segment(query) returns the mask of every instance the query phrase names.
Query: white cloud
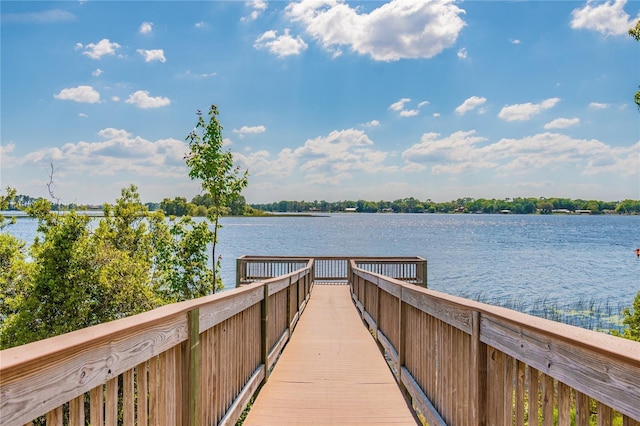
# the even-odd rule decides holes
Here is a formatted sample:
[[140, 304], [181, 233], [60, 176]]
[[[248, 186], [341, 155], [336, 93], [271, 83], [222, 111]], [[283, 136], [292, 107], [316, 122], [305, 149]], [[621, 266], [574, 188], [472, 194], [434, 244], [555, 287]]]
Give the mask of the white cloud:
[[139, 32], [142, 34], [149, 34], [153, 31], [152, 30], [154, 24], [150, 22], [144, 22], [140, 25]]
[[306, 141], [304, 146], [295, 149], [293, 153], [297, 160], [301, 163], [300, 170], [320, 176], [328, 176], [357, 171], [371, 173], [382, 171], [393, 171], [398, 168], [383, 165], [388, 153], [381, 151], [377, 151], [370, 148], [373, 143], [363, 131], [354, 129], [348, 129], [337, 131], [333, 131], [325, 137], [320, 137]]
[[469, 111], [471, 111], [480, 106], [486, 103], [487, 99], [483, 97], [473, 96], [464, 101], [464, 102], [455, 109], [456, 113], [462, 115]]
[[201, 21], [194, 24], [195, 28], [206, 28], [207, 26], [206, 22], [202, 21]]
[[392, 0], [366, 14], [340, 0], [304, 0], [287, 5], [286, 14], [294, 21], [303, 23], [307, 33], [321, 44], [327, 50], [334, 51], [342, 46], [349, 46], [353, 51], [380, 61], [390, 61], [413, 58], [430, 58], [455, 45], [457, 38], [466, 23], [459, 17], [466, 12], [455, 5], [454, 0], [431, 1], [415, 0]]
[[502, 108], [498, 115], [498, 117], [507, 121], [525, 121], [530, 119], [534, 116], [546, 110], [554, 107], [560, 100], [559, 98], [549, 98], [538, 104], [529, 103], [509, 105]]
[[292, 174], [296, 168], [297, 164], [297, 160], [291, 149], [286, 148], [279, 153], [276, 158], [271, 159], [268, 151], [263, 150], [247, 154], [239, 153], [234, 153], [234, 159], [243, 168], [249, 170], [251, 176], [262, 177], [270, 176], [275, 177], [286, 177]]
[[432, 173], [436, 174], [443, 173], [456, 173], [495, 166], [495, 164], [483, 159], [475, 146], [487, 139], [477, 136], [475, 131], [459, 131], [439, 140], [440, 135], [436, 133], [427, 133], [422, 136], [420, 143], [414, 145], [402, 153], [402, 158], [416, 169], [424, 169], [426, 164], [432, 164]]
[[71, 100], [76, 102], [85, 103], [96, 103], [100, 102], [100, 94], [94, 88], [90, 86], [83, 85], [78, 87], [70, 88], [66, 88], [61, 90], [58, 94], [53, 94], [54, 98], [64, 100]]
[[280, 58], [293, 55], [297, 55], [304, 51], [308, 46], [300, 36], [294, 37], [290, 35], [290, 30], [287, 28], [282, 36], [277, 36], [277, 31], [271, 30], [264, 33], [255, 41], [254, 46], [257, 49], [268, 49], [269, 52], [276, 55]]
[[604, 109], [609, 108], [610, 105], [606, 103], [591, 102], [589, 105], [590, 108], [595, 109]]
[[461, 59], [467, 59], [468, 56], [468, 52], [466, 48], [461, 48], [457, 53], [458, 58]]
[[390, 105], [389, 108], [390, 110], [399, 111], [403, 110], [406, 103], [410, 102], [412, 100], [409, 98], [403, 98], [398, 101]]
[[91, 43], [85, 46], [80, 43], [76, 43], [76, 49], [84, 48], [86, 50], [82, 53], [92, 59], [99, 59], [103, 56], [108, 55], [115, 55], [117, 49], [121, 47], [118, 43], [111, 42], [107, 38], [100, 40], [97, 44]]
[[584, 29], [596, 31], [606, 36], [613, 35], [627, 35], [628, 29], [635, 26], [634, 20], [623, 10], [627, 0], [610, 0], [603, 3], [589, 0], [584, 7], [572, 10], [572, 15], [571, 28], [576, 29]]
[[266, 150], [250, 153], [234, 153], [234, 157], [243, 168], [247, 168], [253, 176], [266, 176], [285, 177], [301, 171], [306, 174], [305, 182], [319, 184], [324, 183], [337, 184], [349, 177], [354, 172], [374, 173], [380, 171], [396, 171], [397, 167], [383, 165], [388, 153], [371, 149], [372, 142], [363, 131], [354, 129], [332, 131], [328, 136], [307, 140], [304, 145], [295, 149], [285, 148], [274, 159]]
[[248, 134], [256, 134], [263, 133], [266, 131], [266, 127], [261, 125], [257, 126], [243, 126], [239, 129], [233, 129], [233, 132], [239, 134], [241, 138]]
[[92, 72], [92, 76], [98, 77], [99, 76], [103, 74], [103, 71], [99, 68], [98, 68]]
[[241, 17], [241, 21], [255, 20], [261, 16], [268, 7], [266, 0], [253, 0], [246, 2], [246, 5], [252, 9], [251, 14], [247, 17]]
[[79, 113], [79, 115], [78, 113], [79, 117], [83, 118], [87, 118], [89, 116], [85, 113]]
[[97, 132], [102, 141], [68, 143], [60, 147], [51, 147], [38, 150], [17, 159], [20, 164], [37, 164], [54, 160], [57, 167], [70, 173], [86, 176], [118, 176], [125, 172], [129, 172], [136, 176], [172, 177], [182, 179], [185, 175], [184, 154], [188, 151], [188, 147], [184, 141], [173, 139], [160, 139], [156, 141], [151, 141], [135, 136], [124, 130], [120, 129], [107, 128]]
[[554, 120], [544, 125], [544, 129], [559, 129], [566, 128], [577, 125], [581, 122], [579, 118], [559, 118]]
[[575, 167], [585, 175], [591, 175], [601, 173], [616, 173], [628, 176], [640, 174], [640, 142], [630, 147], [613, 147], [597, 140], [574, 139], [566, 135], [548, 132], [518, 139], [502, 139], [497, 142], [487, 144], [487, 139], [477, 135], [475, 131], [460, 131], [443, 138], [434, 133], [423, 134], [421, 141], [403, 152], [401, 157], [408, 163], [402, 170], [413, 171], [423, 170], [430, 166], [432, 174], [456, 174], [484, 169], [494, 169], [499, 174], [523, 174], [546, 167]]
[[422, 107], [430, 104], [430, 102], [428, 101], [423, 101], [418, 104], [418, 108], [422, 108]]
[[139, 90], [129, 96], [125, 103], [132, 104], [142, 109], [156, 108], [166, 106], [170, 104], [170, 100], [165, 97], [153, 97], [149, 96], [149, 92], [145, 91]]
[[432, 114], [434, 115], [432, 116], [436, 118], [441, 116], [441, 114], [436, 112], [437, 113]]
[[217, 72], [206, 73], [202, 73], [198, 74], [194, 73], [189, 70], [187, 70], [184, 74], [185, 77], [194, 78], [211, 78], [217, 76]]
[[117, 96], [112, 96], [111, 99], [113, 102], [119, 102], [120, 100], [121, 99]]
[[4, 159], [11, 153], [15, 150], [15, 143], [11, 142], [4, 144], [0, 144], [0, 159]]
[[123, 129], [106, 128], [97, 132], [98, 135], [105, 139], [130, 138], [132, 134]]
[[150, 50], [140, 49], [135, 50], [142, 55], [145, 59], [145, 62], [159, 61], [164, 63], [166, 60], [163, 49], [156, 49]]
[[509, 42], [513, 44], [521, 44], [521, 40], [517, 39], [509, 39]]
[[[388, 109], [395, 111], [399, 111], [399, 115], [402, 117], [410, 117], [418, 115], [419, 111], [415, 109], [404, 109], [406, 104], [412, 100], [409, 98], [403, 98], [398, 101], [390, 105]], [[424, 102], [419, 105], [420, 106], [424, 105]]]
[[419, 111], [414, 109], [410, 110], [403, 110], [400, 112], [400, 116], [405, 117], [410, 117], [415, 116], [419, 114]]
[[372, 120], [368, 122], [363, 124], [363, 126], [368, 127], [376, 127], [380, 126], [380, 122], [377, 120]]

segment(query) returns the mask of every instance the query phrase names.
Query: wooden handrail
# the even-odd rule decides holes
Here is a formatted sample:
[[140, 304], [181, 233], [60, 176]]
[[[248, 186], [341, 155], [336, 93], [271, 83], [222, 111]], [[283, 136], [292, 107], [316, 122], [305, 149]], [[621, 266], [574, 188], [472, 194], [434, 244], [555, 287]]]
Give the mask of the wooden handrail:
[[[68, 416], [70, 424], [85, 424], [85, 411], [89, 414], [91, 423], [115, 424], [120, 412], [124, 417], [119, 421], [127, 423], [134, 418], [138, 424], [234, 424], [250, 398], [266, 377], [283, 348], [308, 300], [312, 287], [311, 272], [314, 263], [311, 259], [300, 269], [279, 277], [210, 296], [165, 306], [137, 315], [6, 350], [0, 352], [0, 425], [22, 425], [46, 414], [48, 424]], [[123, 385], [121, 401], [117, 400], [119, 382]]]
[[617, 412], [628, 425], [637, 425], [640, 420], [640, 343], [568, 325], [410, 285], [360, 268], [352, 261], [350, 283], [354, 300], [373, 333], [391, 359], [396, 376], [430, 424], [504, 424], [514, 418], [517, 425], [525, 424], [525, 416], [543, 417], [543, 424], [553, 424], [554, 409], [561, 424], [567, 424], [573, 412], [579, 424], [588, 424], [589, 399], [595, 400], [600, 424], [610, 424], [612, 413]]

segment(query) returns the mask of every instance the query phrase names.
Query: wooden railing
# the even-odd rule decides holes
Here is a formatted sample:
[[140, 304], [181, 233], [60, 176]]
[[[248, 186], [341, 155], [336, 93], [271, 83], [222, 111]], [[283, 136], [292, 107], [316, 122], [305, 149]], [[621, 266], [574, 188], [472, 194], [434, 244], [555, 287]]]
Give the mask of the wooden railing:
[[385, 351], [398, 380], [430, 425], [571, 425], [610, 424], [640, 425], [640, 343], [551, 321], [421, 288], [365, 270], [352, 261], [350, 280], [353, 299], [376, 339]]
[[[0, 425], [21, 425], [45, 416], [47, 424], [161, 424], [234, 424], [253, 394], [264, 381], [294, 329], [310, 295], [314, 281], [348, 279], [355, 304], [386, 354], [400, 385], [430, 425], [555, 425], [640, 425], [640, 343], [566, 325], [432, 291], [426, 289], [426, 260], [418, 258], [242, 258], [244, 273], [237, 275], [246, 281], [261, 274], [268, 279], [208, 297], [162, 307], [149, 312], [0, 352]], [[281, 273], [280, 277], [270, 278], [269, 273]]]
[[[351, 261], [355, 261], [359, 268], [411, 283], [427, 287], [427, 261], [420, 257], [314, 257], [313, 282], [342, 282], [346, 283], [350, 275], [349, 269]], [[236, 272], [236, 286], [240, 286], [245, 284], [262, 280], [285, 274], [298, 269], [309, 261], [311, 257], [255, 256], [244, 256], [237, 259]]]
[[267, 380], [270, 370], [288, 339], [305, 307], [312, 288], [313, 260], [309, 260], [298, 269], [278, 277], [211, 296], [166, 306], [138, 315], [7, 350], [0, 352], [0, 425], [21, 425], [45, 416], [47, 424], [93, 425], [142, 424], [160, 425], [235, 424], [249, 400], [261, 383]]

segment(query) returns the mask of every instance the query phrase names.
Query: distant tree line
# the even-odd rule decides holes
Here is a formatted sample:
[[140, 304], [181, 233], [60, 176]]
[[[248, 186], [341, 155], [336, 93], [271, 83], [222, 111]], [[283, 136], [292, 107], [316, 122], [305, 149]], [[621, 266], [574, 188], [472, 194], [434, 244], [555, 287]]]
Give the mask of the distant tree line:
[[244, 196], [239, 196], [232, 198], [225, 206], [216, 207], [213, 198], [208, 195], [196, 195], [189, 203], [185, 197], [176, 197], [172, 200], [168, 198], [163, 199], [157, 206], [157, 210], [162, 210], [166, 215], [173, 216], [194, 216], [201, 217], [209, 215], [218, 208], [220, 216], [250, 216], [259, 215], [264, 212], [258, 211], [247, 204]]
[[[150, 212], [161, 210], [168, 216], [183, 216], [204, 217], [216, 210], [214, 201], [210, 195], [197, 195], [189, 201], [184, 197], [176, 197], [173, 199], [166, 198], [159, 202], [149, 202], [143, 204]], [[219, 207], [221, 216], [231, 215], [236, 216], [248, 216], [259, 215], [263, 212], [254, 209], [247, 204], [244, 196], [239, 196], [234, 198], [224, 206]], [[7, 205], [7, 210], [11, 211], [22, 210], [32, 206], [40, 200], [45, 200], [42, 197], [36, 198], [26, 195], [13, 195]], [[51, 211], [92, 210], [102, 210], [104, 205], [83, 205], [75, 203], [64, 204], [60, 203], [51, 203]]]
[[250, 204], [255, 209], [270, 212], [333, 212], [356, 211], [362, 213], [484, 213], [545, 214], [574, 212], [581, 212], [595, 214], [613, 213], [620, 214], [640, 214], [640, 200], [607, 201], [560, 198], [520, 198], [488, 199], [460, 198], [456, 200], [445, 202], [435, 202], [430, 199], [423, 201], [411, 197], [389, 201], [382, 201], [350, 200], [331, 202], [323, 201], [282, 201], [266, 204]]

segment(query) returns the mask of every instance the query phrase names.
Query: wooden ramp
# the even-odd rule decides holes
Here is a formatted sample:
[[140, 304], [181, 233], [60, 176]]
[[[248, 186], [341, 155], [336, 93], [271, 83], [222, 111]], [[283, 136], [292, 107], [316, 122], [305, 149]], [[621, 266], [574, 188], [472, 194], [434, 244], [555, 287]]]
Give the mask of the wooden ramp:
[[288, 344], [250, 411], [243, 425], [340, 425], [361, 424], [414, 425], [418, 424], [374, 340], [362, 322], [351, 299], [349, 286], [331, 286], [315, 285], [310, 300]]

